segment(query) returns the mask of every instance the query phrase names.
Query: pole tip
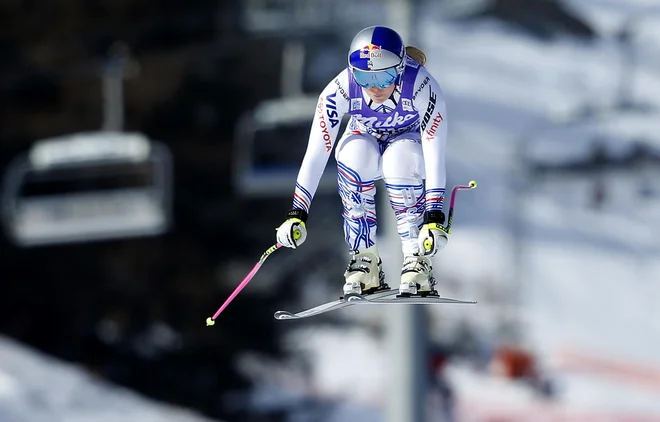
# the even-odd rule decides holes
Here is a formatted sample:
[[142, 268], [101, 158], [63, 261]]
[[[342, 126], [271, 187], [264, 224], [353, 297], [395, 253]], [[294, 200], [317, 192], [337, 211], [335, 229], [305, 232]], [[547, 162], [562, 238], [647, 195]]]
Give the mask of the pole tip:
[[476, 181], [475, 180], [471, 180], [473, 181], [470, 181], [468, 185], [469, 185], [470, 188], [476, 188], [478, 186]]
[[215, 321], [210, 317], [209, 316], [206, 320], [206, 325], [209, 326], [213, 326], [215, 323]]

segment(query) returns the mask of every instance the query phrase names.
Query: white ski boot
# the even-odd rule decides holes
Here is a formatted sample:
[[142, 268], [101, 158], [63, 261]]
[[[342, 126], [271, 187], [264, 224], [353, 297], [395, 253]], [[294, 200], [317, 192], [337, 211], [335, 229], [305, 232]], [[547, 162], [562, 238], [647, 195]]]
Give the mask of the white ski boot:
[[424, 296], [431, 295], [439, 295], [434, 288], [435, 280], [432, 275], [432, 264], [429, 257], [412, 255], [412, 256], [405, 256], [401, 273], [401, 282], [399, 290], [399, 295], [403, 296], [418, 295]]
[[351, 259], [344, 274], [345, 280], [343, 291], [345, 295], [350, 293], [361, 294], [368, 294], [373, 293], [378, 290], [387, 287], [384, 283], [384, 273], [382, 270], [382, 263], [374, 247], [361, 251], [353, 251]]

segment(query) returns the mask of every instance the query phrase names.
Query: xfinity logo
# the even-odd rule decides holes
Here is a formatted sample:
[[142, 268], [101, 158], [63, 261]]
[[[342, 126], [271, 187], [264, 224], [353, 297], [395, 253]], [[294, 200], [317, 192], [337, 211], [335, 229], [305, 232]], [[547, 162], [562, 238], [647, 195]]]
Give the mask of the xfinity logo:
[[425, 137], [425, 140], [430, 141], [435, 137], [436, 132], [440, 124], [443, 120], [443, 118], [440, 112], [438, 112], [433, 120], [432, 124], [427, 133]]

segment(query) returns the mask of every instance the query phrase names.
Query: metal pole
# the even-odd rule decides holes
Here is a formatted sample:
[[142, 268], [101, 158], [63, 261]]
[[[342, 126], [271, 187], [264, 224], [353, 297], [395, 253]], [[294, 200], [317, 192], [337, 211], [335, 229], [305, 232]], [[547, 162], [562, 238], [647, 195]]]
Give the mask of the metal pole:
[[[423, 306], [416, 305], [383, 306], [384, 318], [387, 323], [386, 336], [386, 352], [390, 366], [387, 395], [386, 422], [426, 422], [426, 404], [428, 363], [427, 362], [427, 336], [426, 321]], [[396, 219], [390, 205], [387, 193], [381, 196], [378, 229], [384, 242], [382, 249], [388, 258], [383, 260], [383, 266], [388, 282], [392, 288], [398, 288], [402, 259], [401, 243], [396, 228]], [[414, 19], [415, 9], [414, 0], [387, 0], [387, 24], [398, 32], [407, 44], [416, 42], [416, 23]]]
[[123, 84], [126, 73], [127, 62], [129, 57], [127, 48], [124, 44], [118, 43], [111, 47], [108, 58], [104, 66], [102, 79], [102, 92], [104, 104], [102, 130], [107, 131], [122, 131], [124, 123], [124, 115]]
[[[400, 305], [383, 307], [386, 314], [384, 319], [387, 323], [386, 354], [389, 364], [389, 372], [386, 413], [385, 421], [390, 422], [408, 421], [413, 422], [426, 422], [426, 375], [427, 371], [426, 346], [427, 336], [425, 318], [421, 305]], [[384, 260], [385, 270], [390, 277], [392, 288], [398, 288], [398, 283], [394, 284], [393, 280], [397, 279], [400, 271], [400, 262], [389, 258], [389, 265]], [[389, 247], [400, 244], [396, 238], [396, 243], [388, 242]]]
[[282, 97], [293, 97], [302, 95], [303, 91], [303, 82], [305, 63], [305, 45], [299, 40], [291, 40], [286, 43], [283, 51], [281, 79], [280, 84]]

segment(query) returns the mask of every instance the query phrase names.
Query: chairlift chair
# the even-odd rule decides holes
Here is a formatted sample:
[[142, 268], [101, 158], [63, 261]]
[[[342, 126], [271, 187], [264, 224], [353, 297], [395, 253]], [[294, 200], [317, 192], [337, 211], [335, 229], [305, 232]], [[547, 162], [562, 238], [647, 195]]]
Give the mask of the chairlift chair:
[[76, 133], [37, 141], [28, 152], [16, 157], [7, 168], [2, 185], [2, 221], [6, 232], [17, 245], [24, 247], [43, 245], [95, 241], [162, 234], [168, 229], [171, 220], [172, 170], [170, 151], [166, 146], [137, 133], [99, 131]]
[[[305, 152], [312, 122], [318, 99], [316, 95], [302, 95], [293, 97], [283, 97], [262, 102], [253, 110], [244, 114], [238, 121], [234, 145], [233, 182], [238, 195], [246, 197], [276, 197], [293, 194], [298, 171]], [[336, 191], [337, 186], [336, 174], [326, 170], [319, 184], [318, 192]], [[331, 155], [330, 162], [335, 159]]]

